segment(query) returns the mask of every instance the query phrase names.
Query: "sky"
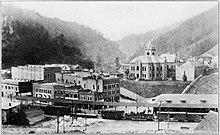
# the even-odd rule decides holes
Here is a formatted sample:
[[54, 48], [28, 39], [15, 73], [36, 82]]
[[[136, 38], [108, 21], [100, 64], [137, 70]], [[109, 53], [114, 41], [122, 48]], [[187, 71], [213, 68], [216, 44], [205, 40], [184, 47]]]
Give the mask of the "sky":
[[23, 9], [29, 9], [34, 10], [44, 16], [51, 17], [55, 17], [65, 21], [75, 22], [89, 26], [91, 28], [103, 33], [104, 37], [109, 39], [115, 41], [119, 40], [128, 35], [133, 34], [139, 34], [143, 33], [160, 28], [171, 25], [178, 22], [183, 21], [198, 14], [211, 8], [217, 4], [217, 2], [155, 2], [133, 1], [127, 2], [117, 1], [113, 2], [109, 1], [102, 2], [98, 1], [88, 2], [57, 2], [9, 2], [14, 5]]

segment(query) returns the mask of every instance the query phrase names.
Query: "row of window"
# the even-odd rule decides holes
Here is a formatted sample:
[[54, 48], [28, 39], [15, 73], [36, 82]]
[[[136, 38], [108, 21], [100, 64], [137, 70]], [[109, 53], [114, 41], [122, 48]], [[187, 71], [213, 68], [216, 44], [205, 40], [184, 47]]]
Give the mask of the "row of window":
[[78, 94], [66, 93], [65, 96], [66, 97], [74, 98], [78, 98]]
[[10, 90], [11, 89], [12, 91], [15, 87], [15, 90], [18, 90], [18, 87], [14, 86], [13, 88], [13, 86], [9, 86], [5, 85], [6, 86], [2, 85], [2, 88], [6, 87], [5, 88], [5, 89], [9, 89]]
[[[160, 71], [158, 70], [162, 71], [162, 66], [158, 66], [160, 67], [156, 67], [157, 72], [158, 71]], [[142, 71], [147, 71], [147, 67], [141, 67], [142, 69]], [[149, 67], [150, 72], [151, 71], [154, 71], [155, 69], [154, 67]], [[131, 70], [134, 71], [135, 71], [135, 66], [131, 66]], [[138, 67], [137, 65], [136, 70], [139, 71], [139, 66]]]
[[84, 100], [91, 101], [94, 99], [90, 96], [86, 97], [87, 96], [82, 96], [81, 95], [80, 100]]
[[104, 88], [105, 90], [110, 89], [119, 88], [119, 84], [107, 84], [109, 85], [104, 85]]
[[47, 93], [51, 94], [51, 90], [43, 89], [36, 89], [36, 92], [43, 93]]

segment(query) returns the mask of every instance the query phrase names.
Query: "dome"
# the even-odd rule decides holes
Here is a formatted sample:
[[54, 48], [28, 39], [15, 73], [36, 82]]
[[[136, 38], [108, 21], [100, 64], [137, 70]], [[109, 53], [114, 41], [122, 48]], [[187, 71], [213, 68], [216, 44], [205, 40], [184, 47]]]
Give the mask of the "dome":
[[138, 62], [145, 63], [164, 63], [164, 60], [158, 56], [151, 56], [141, 55], [143, 56], [139, 56], [133, 59], [133, 61], [132, 59], [130, 63], [134, 63]]

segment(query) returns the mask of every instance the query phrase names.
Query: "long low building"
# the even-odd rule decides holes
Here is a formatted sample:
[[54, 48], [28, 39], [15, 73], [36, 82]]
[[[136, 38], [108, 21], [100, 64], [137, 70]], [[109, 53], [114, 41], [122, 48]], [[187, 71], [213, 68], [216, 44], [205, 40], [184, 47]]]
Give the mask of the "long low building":
[[218, 111], [218, 95], [216, 94], [162, 94], [151, 100], [155, 100], [153, 102], [155, 105], [154, 110], [155, 114], [160, 108], [160, 111], [167, 111], [186, 112], [192, 112], [207, 113], [211, 110], [216, 111]]

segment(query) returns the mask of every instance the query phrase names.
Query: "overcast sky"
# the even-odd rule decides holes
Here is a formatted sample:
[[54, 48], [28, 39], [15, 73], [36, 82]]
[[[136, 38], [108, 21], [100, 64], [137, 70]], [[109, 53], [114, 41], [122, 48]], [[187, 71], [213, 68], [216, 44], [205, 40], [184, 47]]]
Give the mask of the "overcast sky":
[[105, 35], [103, 36], [112, 40], [119, 40], [125, 36], [131, 34], [136, 34], [143, 33], [148, 31], [153, 30], [166, 26], [170, 25], [176, 22], [182, 21], [195, 15], [211, 8], [218, 4], [215, 2], [153, 2], [119, 2], [112, 2], [107, 2], [21, 2], [13, 3], [13, 5], [20, 7], [24, 9], [30, 9], [34, 10], [38, 12], [43, 16], [60, 18], [62, 20], [66, 21], [77, 22], [81, 24], [87, 25], [91, 28], [99, 31]]

